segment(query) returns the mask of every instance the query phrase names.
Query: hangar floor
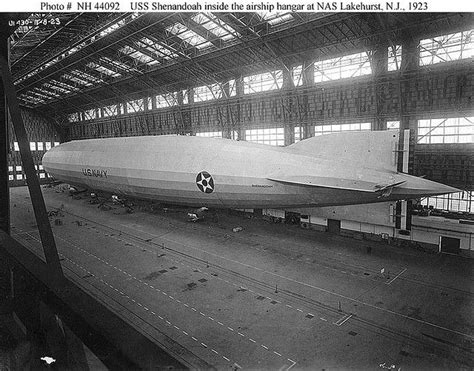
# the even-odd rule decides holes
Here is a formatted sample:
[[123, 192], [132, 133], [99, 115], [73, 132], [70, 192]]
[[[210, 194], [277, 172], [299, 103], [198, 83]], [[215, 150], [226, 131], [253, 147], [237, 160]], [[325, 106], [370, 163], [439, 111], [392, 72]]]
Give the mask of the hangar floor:
[[[188, 223], [183, 209], [127, 213], [125, 208], [116, 205], [106, 211], [90, 203], [86, 193], [76, 200], [58, 188], [42, 188], [48, 211], [59, 211], [51, 220], [65, 273], [78, 284], [162, 346], [188, 359], [203, 361], [219, 369], [236, 368], [272, 369], [452, 369], [473, 367], [473, 260], [456, 256], [430, 254], [304, 230], [295, 226], [272, 224], [257, 218], [250, 219], [224, 211], [218, 212], [218, 222]], [[27, 187], [11, 188], [12, 235], [42, 258], [42, 252]], [[234, 234], [231, 228], [242, 225], [243, 231]]]

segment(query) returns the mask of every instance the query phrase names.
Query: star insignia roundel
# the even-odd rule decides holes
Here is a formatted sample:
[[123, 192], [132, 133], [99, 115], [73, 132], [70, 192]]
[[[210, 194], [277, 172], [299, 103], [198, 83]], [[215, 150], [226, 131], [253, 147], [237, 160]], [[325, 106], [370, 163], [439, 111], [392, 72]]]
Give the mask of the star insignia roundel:
[[212, 193], [214, 190], [214, 181], [211, 175], [207, 172], [206, 171], [202, 171], [197, 175], [196, 180], [196, 184], [200, 191], [206, 193]]

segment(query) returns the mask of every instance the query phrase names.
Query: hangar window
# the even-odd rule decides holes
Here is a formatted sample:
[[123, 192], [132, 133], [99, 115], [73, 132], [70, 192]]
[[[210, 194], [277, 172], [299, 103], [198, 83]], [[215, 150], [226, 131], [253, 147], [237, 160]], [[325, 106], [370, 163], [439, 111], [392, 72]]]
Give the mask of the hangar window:
[[372, 72], [369, 56], [366, 52], [354, 54], [331, 59], [314, 62], [314, 80], [316, 83], [360, 76], [371, 74]]
[[294, 143], [301, 141], [303, 138], [303, 127], [299, 126], [298, 126], [294, 128]]
[[387, 121], [386, 126], [387, 124], [387, 130], [398, 130], [400, 127], [400, 121]]
[[188, 90], [184, 90], [182, 91], [183, 99], [183, 104], [188, 104], [189, 102], [189, 92]]
[[166, 93], [168, 94], [164, 94], [158, 95], [156, 97], [156, 107], [159, 108], [169, 107], [174, 106], [178, 104], [177, 95], [177, 93]]
[[36, 143], [34, 142], [30, 142], [30, 151], [36, 151]]
[[201, 137], [208, 137], [212, 138], [215, 137], [222, 138], [223, 136], [223, 135], [222, 131], [216, 131], [214, 132], [196, 132], [195, 135]]
[[68, 115], [68, 122], [78, 122], [79, 120], [79, 114], [77, 113], [73, 113]]
[[103, 117], [117, 116], [118, 114], [118, 109], [117, 105], [109, 105], [111, 106], [107, 106], [103, 107], [102, 112]]
[[13, 181], [14, 180], [14, 176], [13, 175], [9, 175], [9, 181]]
[[248, 94], [279, 89], [280, 89], [283, 83], [283, 74], [281, 70], [278, 70], [250, 76], [243, 77], [244, 90], [244, 94]]
[[92, 120], [97, 118], [96, 114], [96, 110], [94, 109], [89, 109], [91, 110], [86, 110], [84, 113], [84, 119], [87, 120]]
[[303, 85], [303, 69], [302, 65], [300, 65], [292, 68], [291, 71], [293, 83], [295, 87]]
[[47, 151], [51, 149], [51, 142], [45, 142], [45, 146], [46, 150]]
[[421, 200], [421, 204], [425, 206], [431, 206], [436, 209], [452, 211], [457, 212], [463, 212], [474, 213], [474, 192], [470, 191], [465, 191], [467, 192], [462, 192], [431, 197], [428, 197]]
[[269, 128], [267, 129], [251, 129], [245, 131], [245, 137], [246, 141], [272, 145], [277, 146], [284, 146], [284, 128]]
[[18, 142], [14, 142], [14, 151], [19, 151], [19, 147]]
[[134, 100], [127, 102], [127, 112], [129, 113], [143, 111], [144, 109], [144, 100], [142, 99], [136, 99], [138, 100]]
[[388, 48], [388, 71], [395, 71], [400, 69], [402, 56], [402, 46], [400, 45], [393, 45]]
[[9, 172], [13, 172], [13, 166], [8, 166], [8, 170]]
[[209, 100], [218, 99], [222, 97], [222, 90], [220, 84], [211, 84], [213, 85], [208, 85], [196, 87], [193, 90], [194, 102], [201, 102]]
[[471, 58], [474, 57], [474, 30], [469, 30], [427, 39], [420, 40], [419, 49], [419, 65], [423, 66], [463, 59]]
[[229, 96], [231, 97], [236, 96], [236, 81], [234, 78], [233, 80], [229, 80], [228, 85], [229, 83]]
[[40, 173], [39, 176], [41, 179], [45, 178], [45, 174], [44, 173]]
[[39, 151], [43, 151], [43, 142], [37, 142], [37, 150]]
[[22, 167], [18, 165], [15, 167], [15, 171], [17, 172], [21, 172], [22, 171]]
[[436, 119], [418, 120], [418, 124], [417, 143], [424, 144], [436, 144], [441, 143], [445, 144], [452, 143], [474, 143], [474, 117], [461, 117], [459, 118], [450, 118]]
[[57, 146], [61, 143], [58, 142], [54, 142], [54, 146]]
[[17, 174], [16, 177], [17, 180], [22, 180], [23, 179], [23, 175], [21, 174]]
[[315, 136], [333, 133], [336, 132], [360, 131], [371, 131], [371, 122], [368, 123], [361, 123], [339, 124], [333, 124], [319, 125], [315, 126]]

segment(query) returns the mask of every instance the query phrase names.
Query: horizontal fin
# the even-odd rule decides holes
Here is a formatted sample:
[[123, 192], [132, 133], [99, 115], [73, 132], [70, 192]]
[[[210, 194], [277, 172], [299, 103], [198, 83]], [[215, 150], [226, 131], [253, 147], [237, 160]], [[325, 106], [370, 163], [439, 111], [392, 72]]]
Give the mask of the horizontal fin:
[[360, 181], [356, 181], [347, 179], [324, 177], [302, 176], [293, 176], [285, 178], [281, 177], [276, 177], [266, 178], [269, 180], [277, 182], [291, 185], [295, 185], [311, 187], [318, 187], [345, 190], [364, 192], [368, 192], [373, 193], [377, 191], [374, 187], [372, 183]]
[[379, 192], [380, 194], [379, 198], [386, 197], [390, 196], [393, 190], [393, 188], [406, 182], [407, 181], [403, 180], [398, 182], [386, 185], [377, 185], [375, 186], [376, 190], [376, 192]]
[[405, 183], [405, 180], [393, 183], [373, 185], [371, 182], [357, 181], [346, 179], [326, 177], [299, 176], [286, 177], [288, 178], [276, 177], [266, 178], [269, 180], [285, 184], [312, 187], [319, 187], [353, 191], [373, 193], [378, 192], [383, 197], [390, 195], [394, 187]]

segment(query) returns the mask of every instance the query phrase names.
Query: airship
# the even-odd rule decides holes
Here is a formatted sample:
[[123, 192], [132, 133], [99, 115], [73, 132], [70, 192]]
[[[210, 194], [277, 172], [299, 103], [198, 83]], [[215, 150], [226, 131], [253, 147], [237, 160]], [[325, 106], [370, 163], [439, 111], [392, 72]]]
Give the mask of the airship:
[[121, 137], [79, 140], [63, 143], [45, 153], [42, 163], [49, 175], [70, 185], [109, 192], [126, 197], [150, 200], [179, 205], [219, 208], [288, 208], [362, 204], [417, 198], [456, 192], [460, 190], [442, 184], [395, 171], [397, 133], [389, 131], [374, 132], [338, 133], [314, 137], [283, 147], [219, 138], [174, 135]]

